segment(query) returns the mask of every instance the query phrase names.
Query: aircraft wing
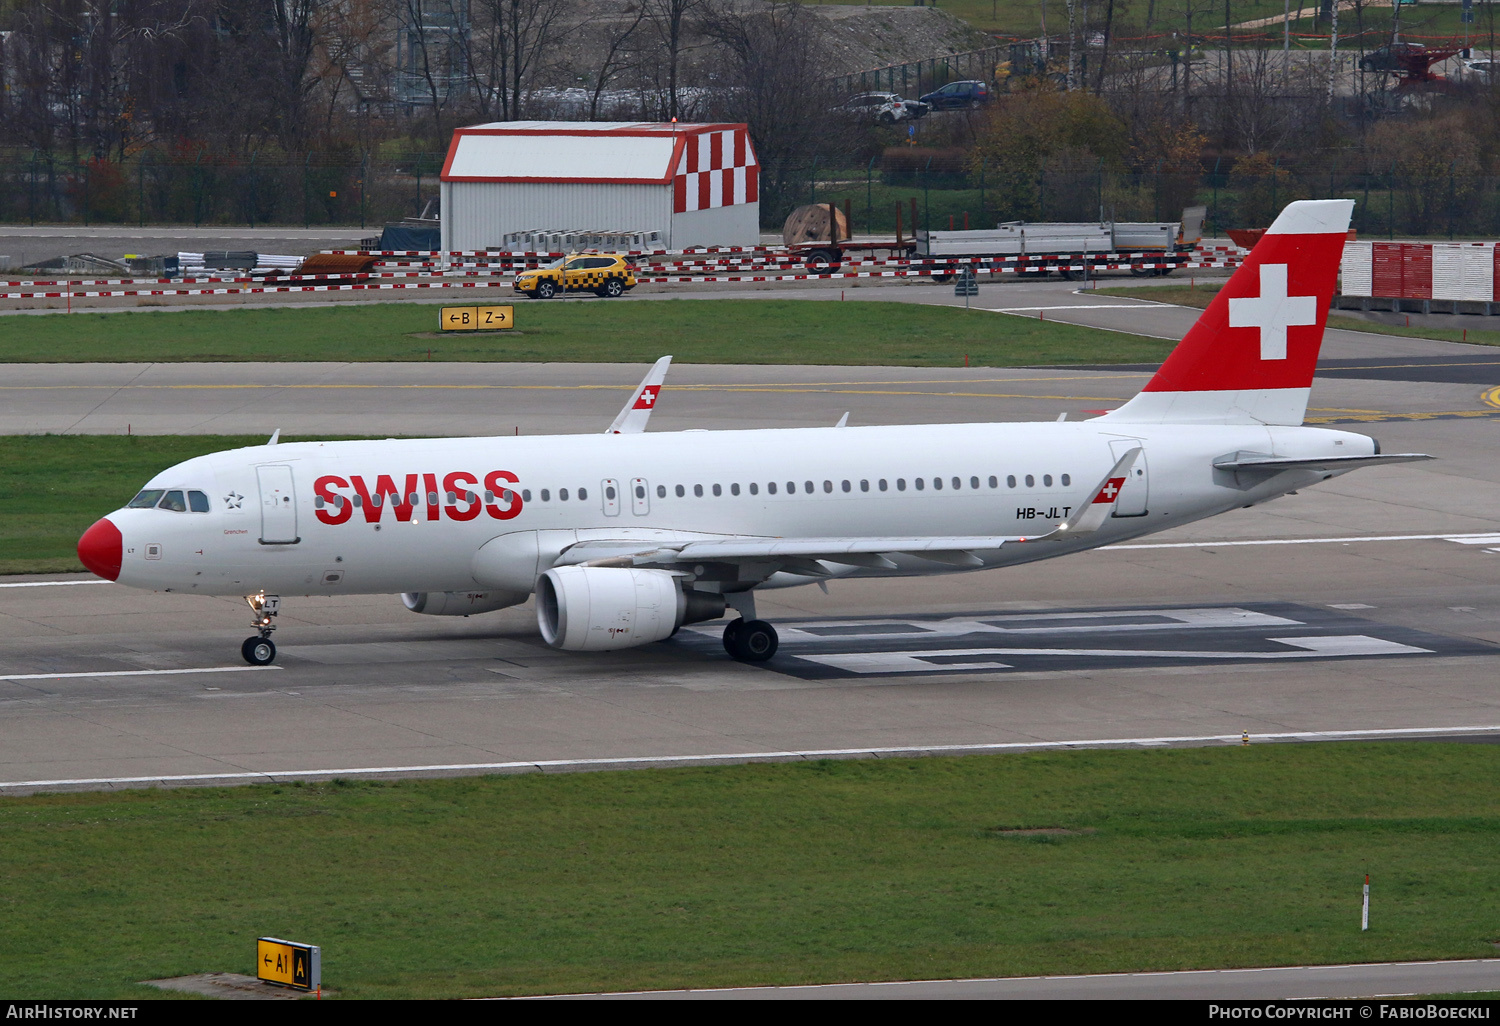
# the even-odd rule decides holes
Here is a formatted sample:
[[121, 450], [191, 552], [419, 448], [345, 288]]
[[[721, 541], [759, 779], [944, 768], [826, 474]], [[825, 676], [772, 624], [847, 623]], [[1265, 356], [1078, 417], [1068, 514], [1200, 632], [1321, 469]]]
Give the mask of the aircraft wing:
[[1092, 501], [1053, 529], [1037, 535], [782, 538], [758, 536], [709, 537], [693, 536], [676, 539], [593, 539], [581, 541], [564, 550], [554, 565], [627, 566], [674, 569], [686, 564], [721, 563], [756, 565], [763, 579], [780, 570], [813, 576], [837, 576], [840, 567], [898, 568], [894, 556], [910, 556], [959, 568], [977, 568], [986, 565], [977, 552], [993, 552], [1008, 544], [1063, 540], [1067, 537], [1096, 531], [1112, 512], [1141, 449], [1136, 446], [1125, 453], [1091, 492]]
[[655, 363], [607, 430], [606, 434], [627, 434], [643, 432], [657, 401], [662, 384], [666, 376], [672, 358], [670, 355], [661, 358]]
[[764, 565], [766, 577], [778, 569], [821, 576], [834, 576], [837, 572], [819, 564], [894, 569], [898, 565], [890, 557], [905, 554], [956, 567], [981, 567], [985, 562], [972, 553], [997, 550], [1004, 545], [1029, 540], [1018, 536], [807, 538], [791, 539], [770, 537], [736, 536], [719, 539], [670, 542], [643, 548], [637, 543], [596, 540], [580, 542], [564, 551], [555, 565], [626, 566], [673, 568], [685, 564], [722, 563]]
[[1281, 457], [1249, 453], [1237, 453], [1227, 458], [1216, 460], [1213, 465], [1216, 470], [1274, 472], [1289, 470], [1337, 471], [1356, 469], [1361, 467], [1430, 460], [1435, 458], [1431, 455], [1414, 453], [1308, 458]]

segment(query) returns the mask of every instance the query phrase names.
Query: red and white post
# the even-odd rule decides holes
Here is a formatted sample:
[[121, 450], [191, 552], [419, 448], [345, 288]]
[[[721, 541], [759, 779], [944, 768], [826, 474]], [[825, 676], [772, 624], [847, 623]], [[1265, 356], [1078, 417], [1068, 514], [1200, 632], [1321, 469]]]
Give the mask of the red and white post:
[[1370, 892], [1369, 875], [1366, 873], [1363, 888], [1363, 899], [1361, 928], [1362, 932], [1368, 930], [1369, 926], [1369, 908]]

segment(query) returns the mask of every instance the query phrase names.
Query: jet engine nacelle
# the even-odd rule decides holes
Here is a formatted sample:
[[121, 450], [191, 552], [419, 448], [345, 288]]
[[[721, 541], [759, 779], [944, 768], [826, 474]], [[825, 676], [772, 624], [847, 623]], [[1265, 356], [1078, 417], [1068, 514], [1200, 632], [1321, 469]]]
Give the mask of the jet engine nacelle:
[[538, 625], [544, 640], [552, 648], [573, 651], [603, 651], [633, 647], [668, 638], [682, 625], [716, 618], [724, 614], [725, 603], [721, 595], [685, 591], [676, 575], [660, 570], [597, 567], [567, 566], [546, 570], [536, 581]]
[[489, 591], [480, 592], [402, 593], [402, 600], [407, 609], [413, 612], [427, 615], [462, 616], [493, 611], [525, 602], [528, 596], [525, 592]]

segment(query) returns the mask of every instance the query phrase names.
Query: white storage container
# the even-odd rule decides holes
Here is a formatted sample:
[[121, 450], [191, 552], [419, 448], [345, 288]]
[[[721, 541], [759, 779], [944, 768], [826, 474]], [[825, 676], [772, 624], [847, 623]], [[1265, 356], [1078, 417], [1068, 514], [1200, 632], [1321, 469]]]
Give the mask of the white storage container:
[[1372, 242], [1347, 242], [1344, 247], [1340, 269], [1341, 279], [1340, 294], [1347, 296], [1366, 297], [1372, 296]]
[[1492, 301], [1494, 293], [1494, 243], [1450, 243], [1446, 244], [1433, 244], [1432, 299]]

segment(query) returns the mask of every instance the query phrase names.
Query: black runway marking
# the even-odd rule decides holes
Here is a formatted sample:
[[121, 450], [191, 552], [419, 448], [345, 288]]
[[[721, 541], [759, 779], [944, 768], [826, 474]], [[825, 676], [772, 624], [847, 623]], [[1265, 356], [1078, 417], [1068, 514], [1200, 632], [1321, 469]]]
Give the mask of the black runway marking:
[[[1086, 670], [1239, 663], [1285, 666], [1309, 660], [1391, 658], [1495, 654], [1500, 646], [1370, 621], [1334, 610], [1291, 604], [1065, 611], [1018, 614], [986, 612], [953, 615], [794, 620], [775, 622], [781, 641], [777, 656], [764, 667], [805, 680], [826, 680], [984, 673], [999, 676], [1019, 672]], [[683, 629], [671, 643], [721, 655], [722, 624], [702, 624]]]

